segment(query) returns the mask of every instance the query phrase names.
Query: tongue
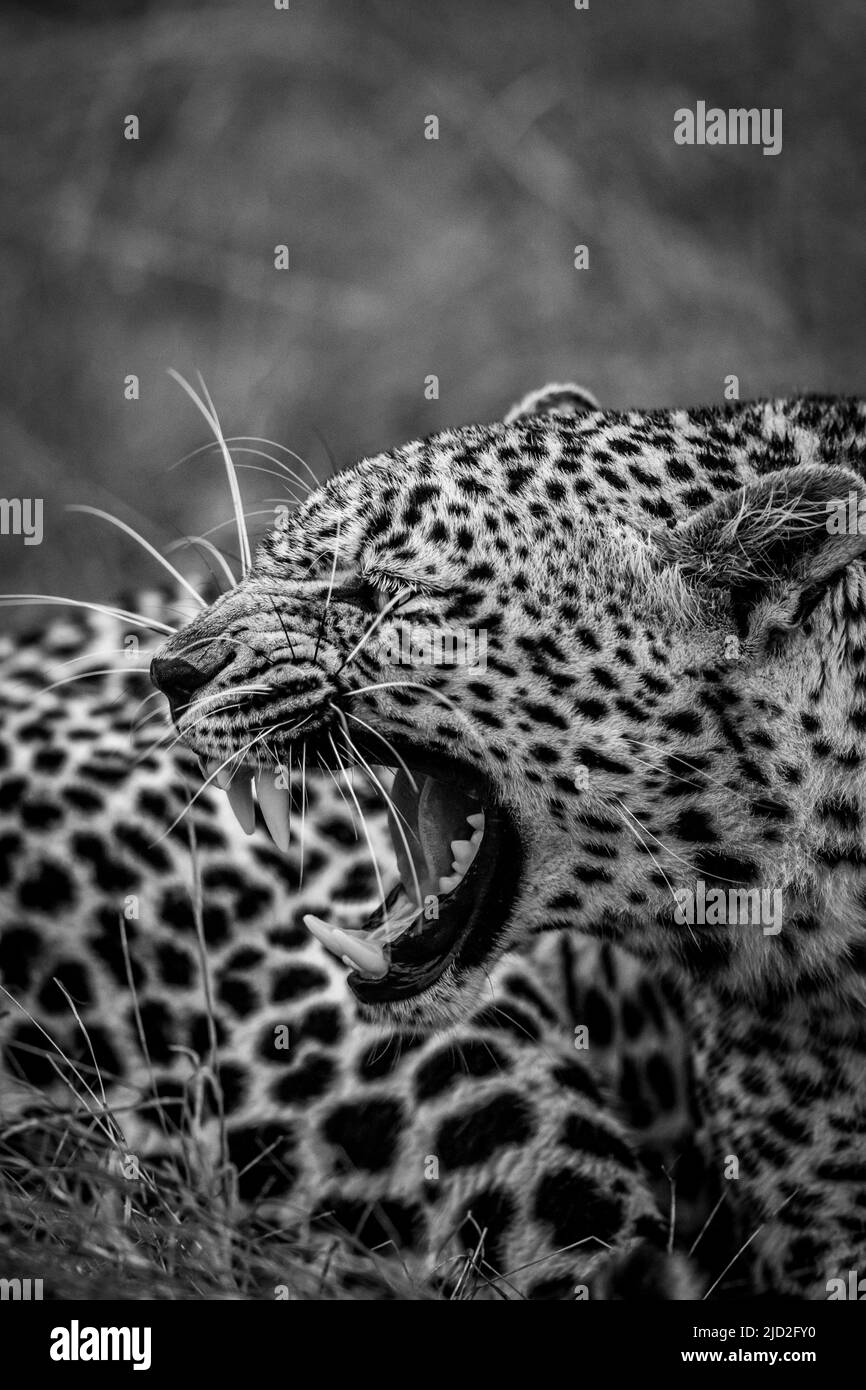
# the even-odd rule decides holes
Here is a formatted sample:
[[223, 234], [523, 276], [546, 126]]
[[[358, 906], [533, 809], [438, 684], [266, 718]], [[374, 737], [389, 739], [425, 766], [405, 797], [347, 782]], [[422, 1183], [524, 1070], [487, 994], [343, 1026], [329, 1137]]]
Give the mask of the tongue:
[[388, 804], [388, 817], [392, 843], [396, 857], [402, 883], [412, 901], [417, 896], [416, 879], [423, 892], [430, 876], [418, 832], [418, 816], [419, 794], [425, 779], [419, 775], [412, 781], [402, 769], [395, 775], [390, 794], [396, 812]]
[[[395, 777], [391, 792], [392, 799], [399, 815], [399, 830], [397, 819], [389, 809], [392, 839], [403, 884], [413, 899], [415, 875], [423, 891], [437, 892], [439, 879], [452, 873], [452, 858], [451, 841], [466, 836], [466, 817], [477, 808], [473, 799], [451, 784], [418, 774], [415, 778], [415, 789], [406, 773], [402, 769]], [[415, 870], [414, 876], [404, 842], [404, 836], [408, 844]]]
[[471, 811], [471, 805], [467, 802], [466, 811], [461, 811], [464, 798], [447, 784], [427, 778], [423, 785], [418, 805], [418, 828], [425, 858], [431, 876], [438, 885], [439, 878], [452, 874], [451, 863], [452, 859], [451, 840], [461, 834], [465, 821], [465, 815]]

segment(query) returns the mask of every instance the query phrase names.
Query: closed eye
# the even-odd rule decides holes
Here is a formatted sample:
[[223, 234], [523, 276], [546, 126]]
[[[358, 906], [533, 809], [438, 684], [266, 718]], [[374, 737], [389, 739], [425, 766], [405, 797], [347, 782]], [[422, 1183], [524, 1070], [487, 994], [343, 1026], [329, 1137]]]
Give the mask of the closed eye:
[[443, 592], [441, 589], [425, 580], [419, 580], [412, 577], [378, 568], [367, 571], [367, 578], [370, 583], [390, 598], [403, 591], [407, 600], [414, 597], [430, 597]]

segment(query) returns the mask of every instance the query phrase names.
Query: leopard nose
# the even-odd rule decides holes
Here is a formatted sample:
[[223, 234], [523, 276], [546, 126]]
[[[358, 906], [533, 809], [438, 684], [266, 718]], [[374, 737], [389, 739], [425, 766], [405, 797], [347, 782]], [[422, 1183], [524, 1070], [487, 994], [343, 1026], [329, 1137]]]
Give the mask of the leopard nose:
[[189, 703], [197, 691], [218, 675], [232, 661], [232, 649], [221, 643], [213, 643], [203, 647], [197, 647], [188, 658], [168, 654], [155, 656], [151, 663], [150, 673], [152, 682], [167, 696], [172, 706]]

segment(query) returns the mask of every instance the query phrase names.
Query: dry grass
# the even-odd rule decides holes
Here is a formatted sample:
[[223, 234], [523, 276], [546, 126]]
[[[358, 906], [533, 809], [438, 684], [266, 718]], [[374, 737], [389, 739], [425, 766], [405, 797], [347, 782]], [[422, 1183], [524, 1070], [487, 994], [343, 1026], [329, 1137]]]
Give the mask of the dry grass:
[[[4, 1278], [43, 1278], [45, 1298], [93, 1300], [242, 1300], [284, 1297], [301, 1300], [441, 1298], [441, 1294], [404, 1270], [398, 1260], [367, 1254], [348, 1236], [322, 1233], [313, 1240], [292, 1235], [237, 1201], [237, 1172], [228, 1166], [215, 1169], [189, 1132], [174, 1157], [154, 1168], [142, 1160], [132, 1181], [123, 1175], [122, 1164], [130, 1160], [89, 1113], [66, 1113], [37, 1096], [25, 1117], [0, 1127], [0, 1272]], [[470, 1297], [476, 1281], [468, 1279], [458, 1297]]]

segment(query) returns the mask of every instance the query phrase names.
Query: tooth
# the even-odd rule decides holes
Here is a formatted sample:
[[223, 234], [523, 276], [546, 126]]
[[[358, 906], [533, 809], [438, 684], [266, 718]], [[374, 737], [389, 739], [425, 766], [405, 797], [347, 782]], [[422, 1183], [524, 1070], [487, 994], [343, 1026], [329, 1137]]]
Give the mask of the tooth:
[[362, 942], [340, 929], [336, 929], [336, 935], [344, 949], [343, 959], [348, 958], [351, 963], [365, 974], [377, 978], [382, 978], [388, 972], [388, 965], [381, 947], [374, 943]]
[[248, 835], [252, 835], [255, 828], [255, 813], [252, 795], [252, 781], [250, 776], [242, 771], [239, 777], [231, 782], [227, 789], [227, 796], [231, 807], [243, 831]]
[[306, 914], [303, 920], [308, 929], [324, 946], [345, 961], [362, 972], [375, 978], [380, 978], [387, 973], [388, 967], [383, 951], [377, 944], [359, 940], [356, 934], [332, 926], [311, 914]]
[[483, 832], [485, 819], [483, 811], [466, 817], [467, 822], [472, 826], [474, 830]]
[[272, 769], [258, 775], [256, 779], [256, 790], [259, 806], [268, 829], [275, 844], [283, 853], [289, 850], [289, 791], [276, 788]]
[[451, 848], [454, 859], [458, 864], [466, 863], [472, 858], [472, 844], [470, 840], [458, 840], [451, 841]]
[[231, 772], [227, 766], [223, 766], [219, 760], [209, 760], [206, 765], [206, 775], [213, 778], [214, 781], [220, 789], [227, 790], [231, 782]]
[[446, 893], [450, 892], [461, 882], [462, 874], [458, 872], [448, 876], [444, 876], [439, 879], [439, 890]]

